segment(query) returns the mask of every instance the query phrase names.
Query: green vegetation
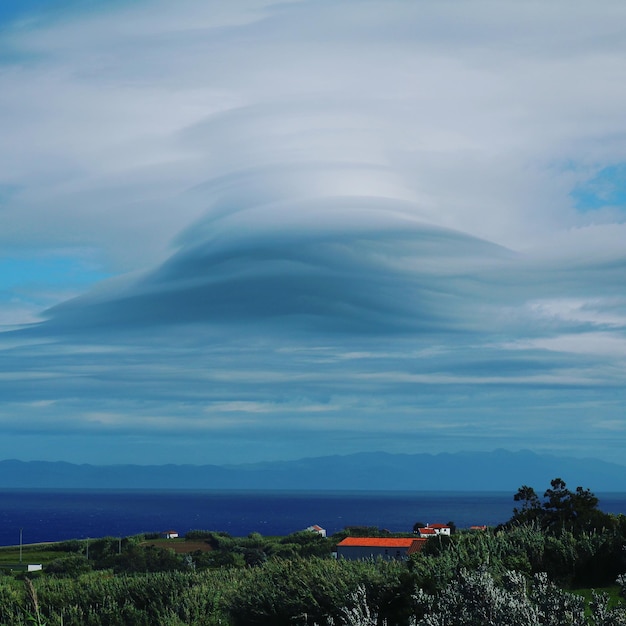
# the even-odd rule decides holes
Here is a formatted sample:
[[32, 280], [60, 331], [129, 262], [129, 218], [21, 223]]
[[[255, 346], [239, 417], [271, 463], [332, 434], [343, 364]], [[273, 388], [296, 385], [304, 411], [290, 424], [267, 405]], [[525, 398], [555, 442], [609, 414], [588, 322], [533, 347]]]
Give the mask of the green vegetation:
[[538, 525], [541, 529], [552, 534], [558, 533], [565, 530], [577, 535], [609, 528], [615, 525], [616, 519], [612, 516], [604, 513], [598, 509], [598, 498], [588, 489], [584, 489], [580, 486], [573, 492], [568, 489], [565, 482], [560, 478], [556, 478], [551, 481], [551, 486], [545, 491], [542, 503], [532, 487], [523, 485], [514, 496], [514, 501], [523, 503], [521, 508], [514, 508], [514, 514], [508, 525], [530, 523]]
[[[22, 558], [23, 562], [35, 563], [39, 563], [43, 564], [48, 563], [53, 560], [65, 556], [67, 552], [57, 548], [59, 544], [50, 544], [54, 547], [46, 547], [46, 544], [34, 544], [25, 546], [22, 551]], [[0, 547], [0, 570], [8, 564], [14, 564], [19, 562], [20, 556], [19, 547]]]
[[[523, 486], [514, 497], [516, 505], [510, 522], [484, 532], [457, 531], [451, 537], [439, 536], [428, 540], [421, 552], [412, 555], [408, 561], [339, 561], [331, 557], [337, 542], [349, 535], [391, 536], [388, 532], [370, 528], [349, 528], [328, 539], [307, 531], [283, 537], [264, 537], [257, 533], [238, 539], [223, 532], [191, 530], [184, 539], [163, 540], [155, 535], [24, 546], [23, 559], [45, 563], [44, 573], [0, 575], [0, 625], [93, 626], [139, 625], [189, 626], [315, 626], [475, 626], [479, 625], [538, 626], [626, 626], [624, 545], [626, 541], [626, 518], [598, 512], [596, 496], [580, 488], [571, 493], [561, 479], [554, 479], [541, 502], [531, 487]], [[17, 548], [0, 549], [0, 563], [16, 561]]]

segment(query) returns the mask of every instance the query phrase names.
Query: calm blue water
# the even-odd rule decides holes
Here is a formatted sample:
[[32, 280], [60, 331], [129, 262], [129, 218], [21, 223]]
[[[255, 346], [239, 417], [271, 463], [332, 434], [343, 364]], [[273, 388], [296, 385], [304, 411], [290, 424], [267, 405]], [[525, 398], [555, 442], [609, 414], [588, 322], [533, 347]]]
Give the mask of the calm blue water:
[[[266, 492], [160, 491], [0, 490], [0, 545], [14, 545], [19, 543], [19, 528], [23, 529], [23, 543], [107, 536], [120, 536], [174, 529], [182, 534], [192, 529], [224, 530], [235, 536], [243, 536], [255, 531], [265, 535], [282, 535], [301, 530], [312, 524], [319, 524], [331, 534], [349, 525], [375, 526], [396, 532], [411, 531], [415, 521], [427, 523], [454, 521], [460, 529], [476, 524], [496, 525], [510, 519], [514, 502], [511, 493], [358, 492]], [[626, 514], [626, 494], [607, 494], [600, 496], [600, 508], [606, 512]]]

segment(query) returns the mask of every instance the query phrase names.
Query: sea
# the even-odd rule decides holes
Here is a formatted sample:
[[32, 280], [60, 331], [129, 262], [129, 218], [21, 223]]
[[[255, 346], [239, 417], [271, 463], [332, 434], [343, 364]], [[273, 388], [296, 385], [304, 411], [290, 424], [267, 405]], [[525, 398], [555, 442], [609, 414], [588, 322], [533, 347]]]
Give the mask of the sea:
[[[411, 532], [415, 523], [446, 523], [452, 520], [459, 529], [475, 525], [494, 526], [510, 519], [514, 503], [511, 492], [368, 492], [204, 491], [116, 490], [51, 490], [1, 489], [0, 494], [0, 546], [18, 545], [21, 531], [23, 543], [32, 543], [103, 537], [122, 537], [147, 532], [175, 530], [181, 535], [193, 529], [225, 531], [234, 536], [245, 536], [255, 531], [265, 536], [285, 535], [302, 530], [313, 524], [320, 525], [332, 534], [348, 526], [373, 526], [395, 532]], [[597, 494], [600, 499], [600, 508], [607, 513], [626, 514], [626, 493]]]

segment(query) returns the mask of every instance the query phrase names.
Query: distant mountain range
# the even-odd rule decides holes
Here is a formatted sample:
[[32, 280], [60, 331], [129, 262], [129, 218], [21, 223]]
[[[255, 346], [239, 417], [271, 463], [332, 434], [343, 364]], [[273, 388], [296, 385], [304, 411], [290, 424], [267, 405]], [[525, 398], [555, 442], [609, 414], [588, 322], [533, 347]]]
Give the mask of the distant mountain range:
[[219, 466], [215, 465], [113, 465], [103, 466], [57, 462], [5, 460], [0, 462], [0, 488], [162, 489], [279, 490], [487, 491], [515, 491], [523, 484], [533, 486], [540, 495], [548, 486], [552, 478], [561, 477], [571, 489], [580, 485], [595, 492], [626, 491], [626, 466], [593, 459], [578, 459], [539, 454], [528, 451], [513, 452], [498, 450], [491, 452], [466, 452], [434, 454], [393, 454], [378, 452], [251, 464]]

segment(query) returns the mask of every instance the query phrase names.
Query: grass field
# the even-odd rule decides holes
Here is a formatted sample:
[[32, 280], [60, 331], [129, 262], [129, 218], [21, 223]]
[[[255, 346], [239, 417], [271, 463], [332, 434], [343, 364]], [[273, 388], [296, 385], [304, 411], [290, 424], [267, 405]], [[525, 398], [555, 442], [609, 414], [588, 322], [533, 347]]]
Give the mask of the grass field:
[[[44, 564], [61, 557], [67, 556], [67, 552], [51, 549], [45, 549], [44, 546], [48, 544], [25, 544], [22, 549], [22, 563], [39, 563]], [[0, 548], [0, 568], [4, 564], [14, 564], [19, 562], [20, 551], [18, 546], [12, 546], [10, 547], [4, 547]]]
[[142, 543], [143, 546], [151, 546], [173, 550], [176, 554], [188, 554], [196, 551], [207, 552], [212, 550], [211, 546], [206, 541], [200, 540], [187, 540], [183, 538], [178, 538], [176, 539], [162, 539], [148, 540]]
[[588, 603], [593, 600], [592, 593], [593, 591], [605, 593], [609, 598], [609, 606], [611, 607], [625, 605], [625, 600], [619, 595], [620, 588], [617, 584], [612, 586], [592, 589], [585, 588], [568, 590], [572, 593], [583, 596]]
[[[37, 544], [24, 544], [22, 547], [22, 563], [40, 564], [44, 565], [59, 558], [67, 557], [69, 552], [56, 549], [54, 544], [39, 543]], [[160, 539], [148, 540], [142, 543], [143, 546], [153, 546], [161, 548], [171, 549], [178, 554], [188, 554], [196, 551], [207, 552], [212, 550], [211, 546], [206, 542], [202, 540], [185, 540], [183, 537], [178, 539]], [[0, 567], [13, 565], [20, 562], [20, 551], [19, 546], [8, 546], [6, 547], [0, 547]]]

